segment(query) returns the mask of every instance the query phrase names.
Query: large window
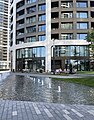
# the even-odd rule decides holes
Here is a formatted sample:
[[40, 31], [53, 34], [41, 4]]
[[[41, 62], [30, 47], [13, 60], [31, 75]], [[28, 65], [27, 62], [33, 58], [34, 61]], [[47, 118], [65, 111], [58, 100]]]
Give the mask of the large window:
[[63, 56], [88, 56], [89, 54], [88, 50], [88, 46], [57, 46], [56, 45], [55, 50], [56, 53], [54, 54], [58, 57]]
[[36, 6], [31, 7], [27, 8], [27, 14], [31, 14], [30, 13], [36, 12]]
[[61, 29], [73, 29], [73, 23], [61, 23]]
[[27, 37], [26, 40], [26, 42], [35, 42], [36, 40], [36, 36], [30, 36], [32, 37]]
[[69, 33], [67, 34], [61, 34], [61, 39], [64, 40], [68, 40], [73, 39], [73, 34]]
[[88, 13], [86, 12], [77, 12], [77, 18], [88, 18]]
[[22, 58], [23, 56], [23, 58], [36, 57], [45, 57], [45, 47], [36, 47], [34, 48], [29, 48], [21, 49], [17, 50], [17, 58]]
[[81, 33], [77, 34], [77, 39], [80, 40], [84, 40], [86, 38], [87, 34], [84, 34]]
[[79, 23], [81, 22], [77, 23], [77, 29], [88, 29], [88, 23]]
[[44, 41], [45, 39], [45, 35], [39, 35], [38, 38], [39, 41]]
[[36, 26], [34, 26], [26, 28], [28, 34], [29, 33], [36, 32]]
[[38, 29], [39, 32], [47, 30], [46, 29], [46, 25], [40, 25], [39, 24]]
[[34, 16], [26, 18], [26, 23], [32, 23], [36, 22], [36, 16]]
[[46, 19], [46, 15], [44, 14], [42, 14], [38, 16], [38, 21], [45, 21]]
[[86, 8], [87, 6], [87, 2], [83, 1], [81, 1], [83, 2], [80, 1], [76, 2], [76, 7], [82, 8]]
[[41, 11], [45, 11], [46, 7], [46, 5], [44, 4], [42, 4], [38, 6], [38, 10]]

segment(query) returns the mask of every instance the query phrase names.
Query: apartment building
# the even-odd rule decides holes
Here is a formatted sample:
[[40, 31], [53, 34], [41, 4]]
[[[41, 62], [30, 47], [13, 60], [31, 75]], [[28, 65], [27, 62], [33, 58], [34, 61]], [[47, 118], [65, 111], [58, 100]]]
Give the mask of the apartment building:
[[68, 69], [70, 64], [72, 64], [72, 68], [73, 67], [79, 71], [83, 70], [89, 70], [89, 61], [90, 63], [89, 53], [88, 42], [84, 39], [87, 35], [87, 33], [93, 29], [94, 29], [94, 1], [92, 0], [15, 0], [11, 2], [11, 36], [10, 34], [11, 40], [11, 64], [12, 62], [11, 68], [12, 70], [19, 71], [25, 70], [27, 69], [31, 71], [35, 71], [41, 68], [46, 72], [50, 72], [51, 70], [60, 68], [63, 69], [61, 70]]
[[9, 6], [9, 0], [0, 0], [0, 70], [3, 69], [9, 69], [9, 8], [8, 10]]

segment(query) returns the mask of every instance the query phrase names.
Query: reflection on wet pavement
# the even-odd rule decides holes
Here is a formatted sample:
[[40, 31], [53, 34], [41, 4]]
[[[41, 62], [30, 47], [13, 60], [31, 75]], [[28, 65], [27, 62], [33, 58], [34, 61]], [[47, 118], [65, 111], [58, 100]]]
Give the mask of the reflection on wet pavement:
[[69, 83], [61, 81], [53, 80], [51, 78], [33, 77], [26, 76], [14, 75], [10, 75], [12, 76], [8, 76], [6, 80], [0, 81], [0, 99], [19, 100], [25, 101], [40, 102], [50, 102], [68, 104], [93, 104], [94, 106], [94, 88], [89, 87], [77, 84]]

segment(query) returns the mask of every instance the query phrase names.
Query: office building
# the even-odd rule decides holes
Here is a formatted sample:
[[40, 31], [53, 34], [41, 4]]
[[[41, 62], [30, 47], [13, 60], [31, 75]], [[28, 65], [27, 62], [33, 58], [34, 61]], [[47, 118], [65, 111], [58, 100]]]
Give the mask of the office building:
[[41, 68], [42, 69], [47, 72], [52, 71], [50, 70], [61, 68], [62, 70], [67, 69], [69, 68], [70, 62], [78, 71], [83, 70], [89, 70], [89, 51], [88, 44], [84, 37], [86, 37], [88, 32], [94, 29], [94, 1], [92, 0], [15, 0], [11, 2], [11, 55], [11, 61], [12, 65], [11, 66], [12, 70], [18, 71], [25, 70], [27, 69], [31, 71], [35, 71]]
[[5, 69], [9, 69], [9, 12], [10, 12], [8, 8], [9, 8], [9, 0], [0, 0], [0, 70]]

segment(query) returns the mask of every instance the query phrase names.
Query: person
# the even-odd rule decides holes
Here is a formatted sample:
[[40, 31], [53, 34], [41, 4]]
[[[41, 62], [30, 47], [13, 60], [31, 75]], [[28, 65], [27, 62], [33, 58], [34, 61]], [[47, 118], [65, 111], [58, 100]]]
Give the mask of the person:
[[70, 75], [72, 72], [72, 64], [70, 63], [69, 68], [70, 72], [69, 70]]

